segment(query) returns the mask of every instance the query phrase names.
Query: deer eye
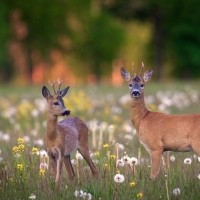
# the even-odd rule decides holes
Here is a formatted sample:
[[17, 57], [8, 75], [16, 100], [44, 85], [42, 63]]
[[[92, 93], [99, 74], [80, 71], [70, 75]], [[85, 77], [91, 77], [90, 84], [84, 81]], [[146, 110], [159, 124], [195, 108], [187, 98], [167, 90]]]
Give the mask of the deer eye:
[[54, 105], [59, 105], [59, 103], [58, 102], [54, 102]]
[[129, 89], [131, 89], [132, 88], [132, 84], [129, 84]]
[[144, 88], [144, 84], [142, 84], [140, 86], [142, 90]]

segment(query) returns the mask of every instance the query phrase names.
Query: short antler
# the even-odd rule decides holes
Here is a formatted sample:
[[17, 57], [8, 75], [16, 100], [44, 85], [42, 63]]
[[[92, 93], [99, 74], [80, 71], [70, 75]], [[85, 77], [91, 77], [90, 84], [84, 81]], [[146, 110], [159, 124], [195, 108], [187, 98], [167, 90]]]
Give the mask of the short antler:
[[52, 84], [49, 79], [49, 84], [53, 87], [54, 93], [55, 94], [56, 94], [55, 87], [54, 88], [55, 80]]
[[134, 77], [136, 77], [136, 73], [134, 69], [134, 61], [132, 64], [132, 68], [134, 75]]
[[59, 77], [57, 80], [58, 84], [58, 89], [57, 94], [60, 95], [60, 88], [62, 84], [63, 81], [60, 81]]
[[141, 77], [144, 67], [144, 63], [142, 61], [142, 66], [141, 70], [139, 74], [139, 77]]

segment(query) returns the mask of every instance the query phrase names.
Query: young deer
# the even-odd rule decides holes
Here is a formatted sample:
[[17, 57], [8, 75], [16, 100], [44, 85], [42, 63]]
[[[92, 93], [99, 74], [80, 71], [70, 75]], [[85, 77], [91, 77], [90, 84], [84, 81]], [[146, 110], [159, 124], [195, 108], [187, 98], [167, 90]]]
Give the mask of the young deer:
[[165, 151], [170, 151], [185, 152], [193, 150], [200, 156], [200, 122], [200, 114], [195, 114], [173, 115], [162, 113], [156, 112], [152, 112], [147, 109], [145, 105], [144, 98], [144, 86], [151, 78], [153, 71], [152, 69], [147, 70], [142, 78], [142, 74], [144, 67], [142, 62], [142, 67], [138, 77], [133, 69], [134, 76], [132, 78], [129, 73], [123, 67], [120, 69], [122, 78], [129, 83], [129, 90], [131, 98], [130, 103], [130, 110], [131, 120], [136, 129], [137, 135], [141, 143], [146, 149], [150, 155], [151, 159], [151, 178], [155, 180], [159, 172], [162, 153]]
[[70, 179], [74, 179], [75, 175], [71, 162], [70, 158], [70, 154], [76, 150], [80, 152], [88, 164], [94, 176], [97, 176], [97, 171], [91, 159], [89, 154], [88, 143], [88, 129], [86, 125], [83, 121], [76, 117], [70, 117], [63, 120], [57, 123], [58, 116], [68, 116], [71, 112], [65, 107], [63, 99], [62, 99], [66, 94], [68, 92], [69, 86], [66, 88], [60, 91], [60, 89], [62, 83], [58, 78], [58, 90], [56, 93], [54, 85], [56, 83], [50, 84], [54, 91], [54, 95], [51, 95], [48, 89], [44, 85], [41, 92], [46, 99], [48, 104], [47, 115], [47, 125], [46, 132], [44, 138], [44, 144], [47, 152], [50, 158], [55, 176], [55, 182], [58, 183], [60, 178], [62, 167], [63, 161], [64, 161], [66, 169], [68, 173]]

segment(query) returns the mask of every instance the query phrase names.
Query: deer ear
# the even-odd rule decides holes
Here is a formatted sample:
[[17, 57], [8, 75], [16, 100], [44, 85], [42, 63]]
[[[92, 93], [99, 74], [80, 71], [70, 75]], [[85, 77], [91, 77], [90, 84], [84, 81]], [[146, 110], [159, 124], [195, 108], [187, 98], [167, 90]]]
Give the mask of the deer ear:
[[131, 78], [130, 73], [127, 71], [122, 67], [121, 66], [120, 70], [122, 78], [126, 81], [129, 81]]
[[43, 86], [42, 91], [43, 96], [47, 99], [48, 99], [52, 96], [49, 91], [45, 86]]
[[151, 79], [153, 72], [153, 70], [151, 68], [145, 72], [143, 78], [144, 81], [147, 82]]
[[68, 87], [60, 91], [60, 93], [61, 97], [64, 97], [67, 93], [69, 89], [70, 86], [68, 86]]

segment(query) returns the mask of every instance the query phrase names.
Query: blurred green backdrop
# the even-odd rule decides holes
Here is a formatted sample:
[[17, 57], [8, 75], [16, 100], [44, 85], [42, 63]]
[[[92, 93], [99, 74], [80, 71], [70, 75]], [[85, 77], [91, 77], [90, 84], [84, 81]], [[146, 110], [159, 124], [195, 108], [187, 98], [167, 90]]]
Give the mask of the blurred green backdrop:
[[33, 0], [0, 0], [0, 82], [29, 83], [39, 84], [51, 78], [59, 76], [67, 80], [71, 83], [78, 83], [82, 82], [93, 83], [102, 81], [112, 83], [117, 85], [121, 83], [117, 76], [119, 69], [122, 65], [130, 70], [133, 61], [138, 71], [143, 60], [147, 69], [150, 67], [154, 68], [155, 74], [154, 78], [158, 80], [162, 79], [177, 78], [188, 79], [200, 77], [200, 1], [196, 0], [170, 0], [166, 1], [160, 0], [87, 0], [83, 1], [79, 0]]

